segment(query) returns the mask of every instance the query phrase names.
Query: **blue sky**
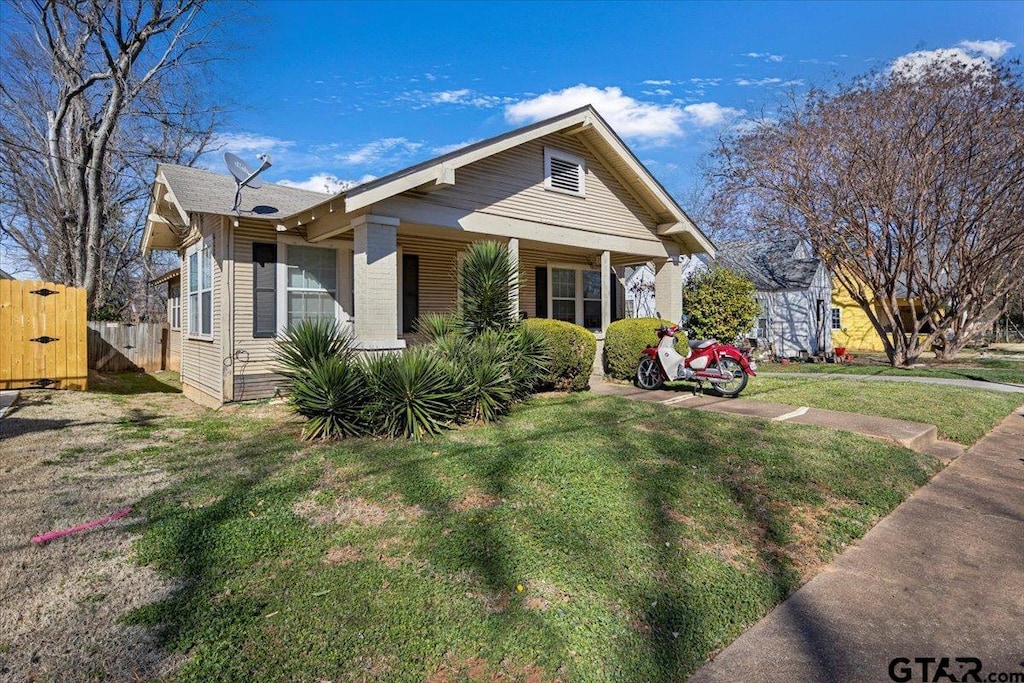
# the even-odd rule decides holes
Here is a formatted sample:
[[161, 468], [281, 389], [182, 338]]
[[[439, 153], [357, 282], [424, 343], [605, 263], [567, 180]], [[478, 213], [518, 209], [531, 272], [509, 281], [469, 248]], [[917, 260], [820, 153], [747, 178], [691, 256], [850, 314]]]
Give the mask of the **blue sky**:
[[[380, 3], [257, 2], [249, 17], [231, 24], [239, 58], [218, 65], [219, 89], [236, 105], [217, 142], [253, 162], [257, 153], [270, 153], [275, 162], [266, 179], [322, 190], [384, 174], [468, 143], [592, 102], [673, 194], [683, 202], [700, 182], [700, 161], [722, 132], [748, 118], [768, 115], [789, 91], [801, 92], [811, 85], [827, 86], [900, 59], [929, 59], [935, 50], [960, 50], [968, 58], [1019, 57], [1024, 46], [1024, 2], [612, 3]], [[223, 170], [218, 153], [205, 159], [209, 168]]]

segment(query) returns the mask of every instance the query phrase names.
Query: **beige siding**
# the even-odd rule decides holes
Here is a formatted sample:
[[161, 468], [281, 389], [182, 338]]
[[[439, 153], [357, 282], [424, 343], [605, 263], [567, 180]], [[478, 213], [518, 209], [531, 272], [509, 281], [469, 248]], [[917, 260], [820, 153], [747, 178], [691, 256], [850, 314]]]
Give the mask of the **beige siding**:
[[223, 398], [223, 365], [221, 355], [221, 295], [220, 288], [223, 276], [222, 267], [226, 246], [223, 234], [221, 217], [203, 213], [198, 220], [203, 239], [213, 235], [214, 241], [212, 311], [212, 341], [195, 339], [188, 336], [189, 307], [188, 287], [189, 279], [188, 258], [183, 255], [182, 276], [182, 322], [183, 334], [181, 350], [181, 381], [219, 401]]
[[[418, 196], [425, 202], [605, 234], [656, 241], [657, 222], [578, 139], [564, 134], [557, 134], [530, 142], [458, 169], [454, 186]], [[544, 149], [546, 145], [585, 158], [587, 167], [586, 197], [578, 197], [544, 189]]]
[[425, 313], [442, 313], [455, 311], [457, 298], [457, 282], [456, 277], [458, 254], [469, 243], [452, 240], [442, 240], [432, 237], [410, 236], [399, 235], [398, 244], [403, 254], [414, 254], [419, 256], [419, 311], [421, 315]]
[[167, 370], [180, 372], [181, 366], [181, 358], [182, 330], [169, 329], [168, 334]]

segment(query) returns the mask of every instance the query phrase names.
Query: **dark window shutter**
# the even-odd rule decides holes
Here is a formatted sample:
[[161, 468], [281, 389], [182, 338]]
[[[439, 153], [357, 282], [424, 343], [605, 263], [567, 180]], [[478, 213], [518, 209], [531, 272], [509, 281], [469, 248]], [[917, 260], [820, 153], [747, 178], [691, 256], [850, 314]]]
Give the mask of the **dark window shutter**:
[[535, 274], [535, 292], [536, 314], [536, 318], [548, 318], [548, 300], [547, 296], [548, 282], [548, 271], [546, 266], [536, 267]]
[[614, 270], [612, 270], [609, 275], [610, 281], [609, 283], [611, 312], [611, 322], [614, 322], [622, 318], [620, 317], [618, 304], [619, 300], [619, 291], [620, 284], [618, 279]]
[[408, 254], [403, 254], [402, 265], [402, 329], [403, 333], [413, 332], [419, 315], [419, 260], [418, 255]]
[[277, 310], [276, 291], [276, 244], [266, 243], [253, 243], [253, 338], [271, 338], [275, 336], [277, 331], [276, 314]]

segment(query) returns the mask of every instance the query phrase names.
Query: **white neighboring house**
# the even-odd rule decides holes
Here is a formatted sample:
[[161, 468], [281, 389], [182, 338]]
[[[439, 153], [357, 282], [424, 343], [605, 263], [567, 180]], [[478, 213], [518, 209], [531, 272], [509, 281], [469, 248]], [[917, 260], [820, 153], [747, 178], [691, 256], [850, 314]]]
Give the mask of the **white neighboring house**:
[[[658, 311], [655, 296], [655, 273], [653, 265], [648, 262], [635, 267], [626, 269], [624, 285], [625, 293], [625, 304], [624, 317], [656, 317]], [[682, 268], [679, 286], [681, 290], [684, 281], [693, 273], [707, 268], [706, 262], [702, 258], [706, 255], [694, 255], [686, 258]]]

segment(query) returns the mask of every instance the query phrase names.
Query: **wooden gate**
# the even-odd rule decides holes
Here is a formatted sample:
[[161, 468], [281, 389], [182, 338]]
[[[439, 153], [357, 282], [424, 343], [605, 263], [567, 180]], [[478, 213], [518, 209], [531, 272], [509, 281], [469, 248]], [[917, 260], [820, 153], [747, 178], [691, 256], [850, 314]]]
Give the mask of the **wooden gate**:
[[56, 388], [87, 389], [87, 359], [86, 294], [84, 289], [39, 281], [10, 280], [2, 279], [0, 283], [0, 389], [29, 388]]
[[144, 371], [151, 372], [167, 369], [168, 332], [167, 323], [141, 323], [88, 321], [88, 368], [103, 372]]

